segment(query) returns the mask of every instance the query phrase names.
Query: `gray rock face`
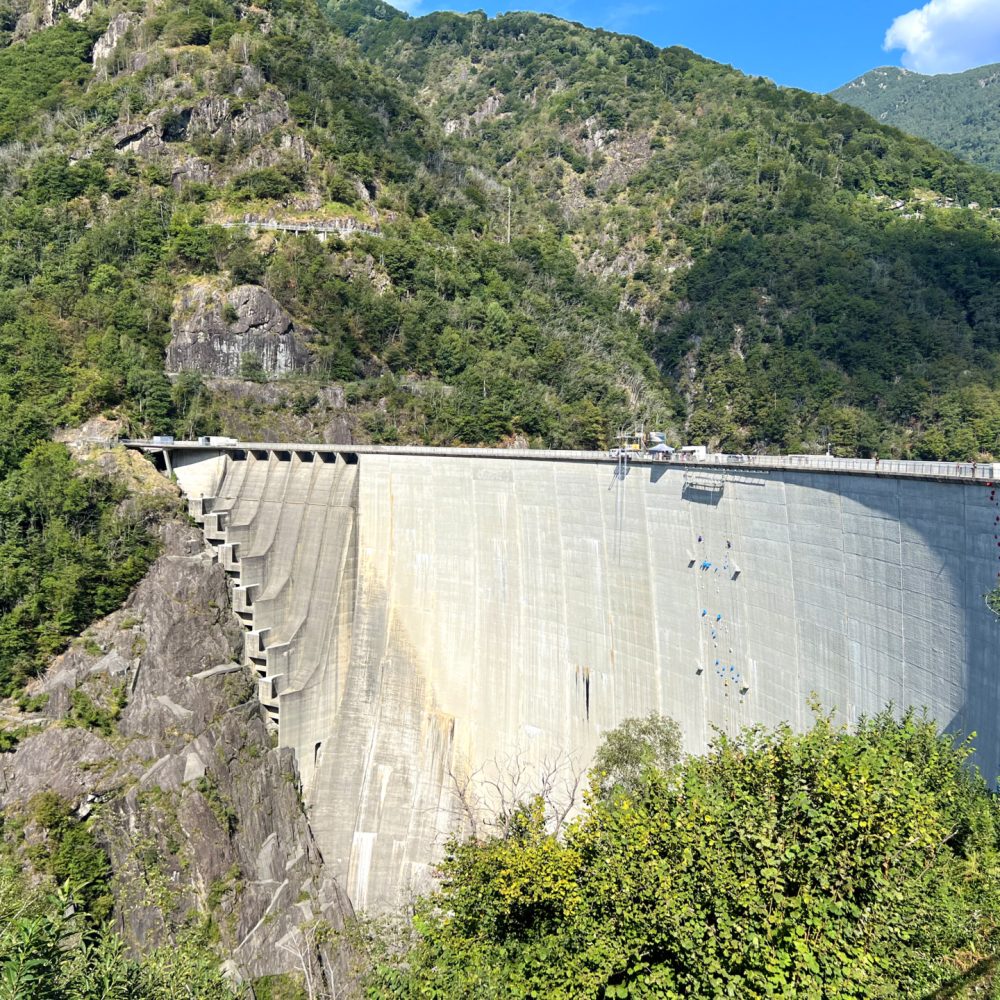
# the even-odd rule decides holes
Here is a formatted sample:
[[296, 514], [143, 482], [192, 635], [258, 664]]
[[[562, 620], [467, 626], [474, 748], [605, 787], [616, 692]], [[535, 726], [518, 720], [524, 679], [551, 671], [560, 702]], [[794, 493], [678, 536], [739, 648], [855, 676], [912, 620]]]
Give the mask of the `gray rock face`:
[[204, 98], [189, 110], [188, 134], [206, 133], [215, 136], [224, 135], [228, 137], [257, 142], [274, 129], [286, 123], [290, 117], [287, 103], [279, 92], [265, 89], [256, 99], [248, 101], [241, 111], [235, 113], [228, 98], [212, 97]]
[[93, 12], [93, 0], [79, 0], [81, 2], [67, 9], [67, 16], [72, 20], [80, 22], [86, 19]]
[[92, 54], [92, 61], [95, 65], [110, 58], [118, 45], [125, 37], [130, 29], [138, 22], [137, 16], [130, 13], [124, 12], [115, 15], [110, 21], [107, 29], [95, 43]]
[[82, 803], [89, 794], [100, 794], [109, 790], [115, 782], [106, 775], [99, 776], [95, 769], [112, 756], [113, 751], [108, 741], [89, 731], [81, 729], [65, 729], [52, 727], [23, 742], [14, 754], [0, 756], [0, 803], [25, 802], [39, 791], [53, 791], [74, 804]]
[[254, 355], [269, 377], [309, 369], [311, 355], [288, 313], [264, 288], [254, 285], [240, 285], [225, 294], [200, 284], [182, 290], [176, 301], [172, 321], [172, 337], [167, 349], [166, 368], [168, 372], [198, 371], [206, 375], [235, 377], [239, 375], [243, 355]]
[[93, 0], [79, 0], [74, 4], [74, 0], [13, 0], [9, 11], [16, 19], [13, 37], [17, 42], [44, 28], [53, 26], [64, 12], [72, 20], [81, 21], [93, 11]]
[[[335, 954], [311, 940], [310, 922], [316, 920], [338, 928], [351, 907], [325, 869], [303, 809], [293, 752], [273, 748], [250, 678], [238, 663], [243, 631], [229, 610], [226, 577], [194, 528], [171, 521], [163, 530], [163, 553], [123, 608], [90, 630], [87, 641], [58, 659], [40, 687], [49, 694], [44, 730], [22, 741], [15, 753], [0, 756], [0, 810], [17, 810], [39, 791], [53, 789], [77, 807], [111, 856], [120, 933], [136, 951], [168, 941], [194, 909], [210, 912], [238, 976], [253, 978], [299, 968], [301, 951], [333, 990], [344, 978]], [[57, 724], [70, 711], [70, 692], [79, 687], [98, 705], [111, 685], [124, 683], [129, 697], [113, 738]]]
[[206, 161], [193, 156], [188, 156], [173, 161], [171, 183], [175, 190], [179, 190], [186, 183], [209, 183], [213, 175], [211, 164]]
[[[241, 169], [276, 165], [290, 155], [308, 162], [312, 154], [305, 140], [298, 136], [282, 135], [279, 146], [259, 145], [265, 137], [291, 120], [285, 97], [280, 92], [265, 87], [256, 77], [257, 71], [247, 66], [244, 71], [245, 78], [234, 89], [245, 97], [237, 107], [228, 97], [207, 97], [195, 102], [172, 99], [168, 107], [162, 107], [141, 118], [117, 125], [109, 132], [117, 150], [153, 159], [168, 158], [179, 184], [183, 180], [207, 182], [217, 176], [208, 162], [183, 153], [179, 143], [198, 137], [208, 137], [226, 147], [251, 150], [240, 162]], [[93, 49], [93, 61], [105, 75], [108, 70], [105, 64], [138, 18], [132, 14], [118, 14]], [[128, 68], [139, 71], [146, 63], [150, 54], [134, 50], [128, 54]]]

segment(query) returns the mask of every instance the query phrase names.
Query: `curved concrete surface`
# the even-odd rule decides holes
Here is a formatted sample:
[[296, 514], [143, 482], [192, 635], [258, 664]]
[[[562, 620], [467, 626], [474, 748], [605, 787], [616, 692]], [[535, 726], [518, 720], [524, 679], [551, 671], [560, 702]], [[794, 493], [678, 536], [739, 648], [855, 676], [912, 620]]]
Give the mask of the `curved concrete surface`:
[[239, 584], [234, 603], [249, 628], [248, 654], [262, 675], [262, 697], [278, 721], [280, 743], [296, 749], [316, 836], [356, 906], [383, 906], [415, 886], [464, 814], [454, 787], [495, 762], [551, 763], [570, 755], [583, 768], [603, 733], [626, 717], [658, 710], [680, 721], [688, 750], [703, 749], [716, 726], [730, 733], [749, 723], [808, 725], [810, 694], [848, 719], [894, 704], [924, 706], [948, 729], [978, 730], [979, 764], [991, 780], [1000, 770], [998, 620], [983, 601], [1000, 572], [1000, 499], [990, 481], [894, 477], [770, 468], [633, 464], [622, 478], [614, 462], [374, 452], [252, 450], [173, 451], [173, 468]]

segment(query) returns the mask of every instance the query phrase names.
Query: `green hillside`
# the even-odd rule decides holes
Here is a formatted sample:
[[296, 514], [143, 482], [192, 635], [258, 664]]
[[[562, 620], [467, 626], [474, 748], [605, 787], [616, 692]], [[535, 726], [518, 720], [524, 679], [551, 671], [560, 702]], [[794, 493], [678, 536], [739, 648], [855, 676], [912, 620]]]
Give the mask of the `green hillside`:
[[[0, 255], [0, 686], [15, 688], [96, 614], [115, 604], [151, 554], [139, 513], [124, 522], [117, 494], [67, 475], [64, 454], [47, 443], [56, 429], [103, 413], [131, 432], [211, 433], [439, 444], [519, 443], [531, 446], [601, 448], [634, 421], [664, 427], [672, 438], [729, 450], [821, 451], [957, 459], [994, 453], [999, 436], [1000, 179], [830, 99], [774, 87], [692, 54], [534, 14], [406, 16], [382, 4], [319, 7], [313, 0], [201, 1], [106, 7], [29, 32], [18, 4], [7, 5], [0, 46]], [[167, 378], [164, 355], [180, 329], [258, 323], [295, 324], [308, 363], [280, 377], [251, 352], [225, 380], [196, 360]], [[361, 226], [361, 232], [328, 240], [240, 226], [245, 219]], [[249, 288], [267, 307], [265, 318], [242, 316], [227, 296]], [[125, 537], [136, 558], [117, 559]]]
[[620, 305], [642, 318], [645, 338], [662, 372], [684, 401], [684, 435], [732, 449], [826, 450], [954, 458], [995, 447], [997, 439], [997, 226], [998, 179], [830, 99], [777, 88], [676, 48], [661, 50], [647, 43], [532, 14], [405, 17], [382, 5], [347, 3], [330, 14], [374, 62], [419, 94], [457, 152], [513, 188], [515, 233], [548, 226], [572, 246], [582, 269], [616, 290]]
[[[469, 175], [443, 152], [442, 135], [403, 90], [330, 29], [309, 0], [245, 7], [205, 0], [191, 5], [156, 5], [130, 17], [109, 57], [91, 66], [92, 47], [108, 26], [109, 12], [92, 15], [82, 26], [64, 20], [0, 50], [0, 126], [18, 137], [0, 149], [0, 664], [0, 689], [16, 687], [91, 619], [115, 606], [145, 565], [138, 540], [133, 558], [109, 562], [127, 527], [114, 513], [119, 497], [97, 483], [68, 476], [65, 454], [44, 443], [59, 428], [101, 413], [120, 419], [127, 431], [194, 434], [228, 429], [233, 407], [196, 369], [168, 382], [163, 365], [179, 294], [192, 286], [262, 285], [311, 332], [312, 371], [283, 390], [276, 408], [295, 410], [307, 427], [325, 416], [316, 391], [332, 381], [345, 385], [359, 437], [377, 441], [492, 442], [511, 435], [558, 447], [601, 447], [611, 429], [640, 415], [669, 424], [676, 402], [641, 344], [638, 317], [617, 309], [613, 291], [577, 271], [571, 250], [551, 229], [521, 234], [509, 245], [484, 236], [490, 214], [491, 178]], [[250, 212], [281, 219], [297, 211], [318, 218], [360, 219], [380, 228], [381, 234], [319, 244], [314, 238], [256, 239], [221, 224]], [[238, 419], [265, 422], [272, 414], [244, 405]]]
[[882, 67], [874, 69], [832, 92], [831, 97], [862, 109], [880, 121], [926, 139], [966, 160], [1000, 171], [1000, 63], [975, 68], [961, 73], [926, 75], [895, 67]]

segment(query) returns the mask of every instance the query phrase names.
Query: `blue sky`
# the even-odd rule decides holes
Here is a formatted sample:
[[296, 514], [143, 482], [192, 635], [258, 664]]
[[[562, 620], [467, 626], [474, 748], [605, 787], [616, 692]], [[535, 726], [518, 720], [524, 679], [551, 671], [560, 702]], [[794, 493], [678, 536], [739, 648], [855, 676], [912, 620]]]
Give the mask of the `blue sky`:
[[678, 44], [749, 73], [766, 76], [783, 85], [826, 92], [879, 65], [901, 65], [925, 73], [954, 72], [1000, 60], [1000, 0], [821, 0], [625, 0], [607, 5], [585, 0], [493, 0], [489, 3], [458, 0], [397, 0], [396, 4], [417, 15], [438, 9], [464, 10], [485, 9], [491, 15], [501, 11], [530, 9], [550, 13], [588, 25], [638, 35], [661, 46]]

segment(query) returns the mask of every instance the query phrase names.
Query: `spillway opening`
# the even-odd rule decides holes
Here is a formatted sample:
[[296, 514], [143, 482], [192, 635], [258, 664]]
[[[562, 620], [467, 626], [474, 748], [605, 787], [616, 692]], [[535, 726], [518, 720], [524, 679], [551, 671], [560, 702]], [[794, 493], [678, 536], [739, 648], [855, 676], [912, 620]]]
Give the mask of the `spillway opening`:
[[275, 454], [279, 462], [291, 462], [291, 451], [276, 451]]
[[314, 460], [314, 453], [305, 451], [297, 453], [300, 461], [304, 463], [312, 463]]
[[348, 464], [358, 464], [359, 460], [358, 454], [356, 453], [345, 452], [342, 455], [343, 460]]
[[334, 464], [337, 458], [336, 453], [330, 452], [320, 452], [318, 454], [321, 461], [326, 464]]

